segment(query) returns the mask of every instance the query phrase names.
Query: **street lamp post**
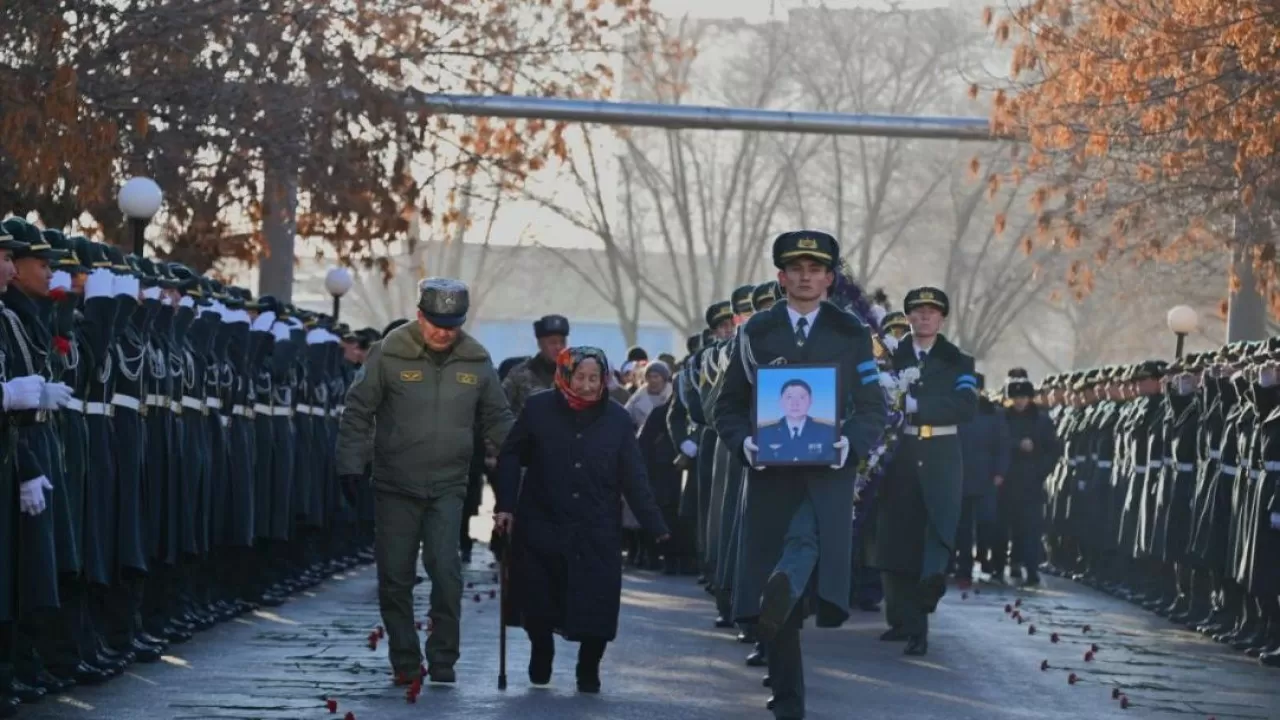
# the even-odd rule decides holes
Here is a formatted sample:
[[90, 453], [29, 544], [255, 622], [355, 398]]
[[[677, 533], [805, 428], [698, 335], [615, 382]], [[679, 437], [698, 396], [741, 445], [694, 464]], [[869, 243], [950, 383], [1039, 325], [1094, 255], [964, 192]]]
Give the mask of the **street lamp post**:
[[354, 281], [349, 271], [343, 267], [334, 267], [329, 270], [325, 278], [325, 288], [333, 298], [333, 310], [332, 314], [335, 321], [339, 318], [340, 298], [349, 291]]
[[147, 225], [161, 207], [163, 198], [160, 188], [152, 179], [145, 177], [132, 177], [124, 183], [118, 194], [118, 205], [129, 221], [133, 240], [133, 253], [139, 257], [143, 257], [145, 249], [145, 230]]
[[1168, 328], [1175, 334], [1177, 339], [1176, 343], [1175, 358], [1180, 359], [1183, 355], [1185, 337], [1198, 329], [1198, 314], [1193, 307], [1185, 305], [1178, 305], [1169, 310], [1166, 318]]

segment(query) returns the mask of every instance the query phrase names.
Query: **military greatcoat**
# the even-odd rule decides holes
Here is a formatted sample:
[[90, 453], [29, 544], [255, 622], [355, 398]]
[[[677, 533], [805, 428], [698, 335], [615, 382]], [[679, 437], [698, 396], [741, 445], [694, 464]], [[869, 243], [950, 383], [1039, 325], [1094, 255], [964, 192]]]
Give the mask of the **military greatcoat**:
[[[943, 573], [951, 556], [960, 515], [963, 485], [963, 468], [959, 434], [924, 437], [904, 434], [879, 492], [880, 508], [876, 524], [873, 564], [880, 570], [908, 574], [919, 574], [922, 579]], [[912, 367], [920, 367], [920, 376], [911, 393], [917, 400], [917, 412], [908, 416], [907, 423], [918, 427], [953, 427], [969, 421], [976, 412], [977, 398], [973, 359], [943, 337], [938, 336], [921, 368], [913, 349], [914, 345], [909, 334], [901, 340], [893, 356], [895, 369], [900, 372]]]
[[782, 554], [788, 527], [806, 497], [812, 502], [818, 522], [819, 552], [811, 587], [815, 589], [817, 624], [821, 627], [838, 627], [848, 616], [852, 546], [852, 504], [857, 464], [882, 437], [887, 413], [875, 363], [870, 332], [860, 319], [824, 302], [803, 346], [797, 344], [785, 301], [751, 317], [732, 342], [732, 353], [716, 404], [714, 421], [721, 441], [735, 453], [743, 453], [743, 442], [752, 432], [752, 399], [755, 371], [759, 366], [801, 363], [837, 365], [840, 379], [841, 435], [850, 441], [849, 460], [841, 470], [821, 467], [749, 469], [747, 475], [734, 588], [734, 620], [741, 622], [759, 617], [761, 592]]

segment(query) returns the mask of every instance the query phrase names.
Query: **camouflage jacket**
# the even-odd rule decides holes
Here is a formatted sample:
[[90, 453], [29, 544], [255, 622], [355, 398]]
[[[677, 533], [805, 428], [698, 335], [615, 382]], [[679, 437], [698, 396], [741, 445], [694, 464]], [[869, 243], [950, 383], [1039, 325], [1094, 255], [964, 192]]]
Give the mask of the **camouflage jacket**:
[[554, 382], [555, 366], [543, 359], [541, 355], [535, 355], [511, 370], [502, 384], [514, 417], [519, 416], [529, 396], [537, 392], [553, 387]]

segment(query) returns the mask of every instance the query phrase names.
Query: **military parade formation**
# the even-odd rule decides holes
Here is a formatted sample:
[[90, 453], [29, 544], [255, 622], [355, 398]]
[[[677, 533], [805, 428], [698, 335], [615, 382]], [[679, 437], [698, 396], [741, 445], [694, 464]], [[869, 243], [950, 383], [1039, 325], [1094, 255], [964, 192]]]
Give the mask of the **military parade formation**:
[[[776, 279], [740, 288], [705, 310], [705, 329], [687, 339], [685, 357], [654, 360], [635, 347], [618, 370], [598, 348], [571, 345], [570, 319], [550, 314], [533, 323], [536, 354], [499, 362], [467, 331], [470, 288], [448, 277], [421, 280], [415, 317], [356, 333], [329, 317], [204, 277], [187, 268], [11, 218], [0, 224], [0, 363], [6, 463], [0, 481], [0, 608], [0, 717], [76, 685], [99, 685], [221, 621], [271, 606], [356, 564], [374, 562], [393, 684], [455, 683], [462, 642], [463, 571], [472, 551], [468, 528], [487, 479], [496, 498], [492, 549], [505, 582], [502, 622], [529, 634], [529, 683], [551, 683], [557, 637], [578, 643], [577, 690], [598, 694], [605, 648], [618, 635], [624, 565], [696, 578], [714, 600], [714, 624], [752, 646], [745, 664], [765, 669], [766, 707], [778, 719], [804, 718], [807, 712], [801, 628], [839, 628], [854, 612], [884, 614], [883, 642], [901, 643], [906, 657], [928, 655], [930, 618], [950, 586], [985, 582], [1037, 588], [1044, 573], [1073, 579], [1143, 606], [1277, 667], [1280, 661], [1280, 342], [1239, 343], [1178, 359], [1047, 376], [1038, 386], [1019, 368], [991, 389], [970, 356], [943, 335], [951, 301], [940, 287], [914, 287], [894, 312], [885, 293], [866, 293], [845, 271], [836, 237], [809, 230], [782, 233], [772, 245]], [[762, 422], [760, 391], [767, 371], [829, 368], [833, 383], [791, 378], [770, 387], [783, 416]], [[430, 582], [429, 631], [421, 646], [412, 591]]]
[[5, 465], [0, 473], [0, 690], [0, 717], [11, 717], [23, 703], [116, 678], [131, 664], [156, 662], [170, 645], [188, 642], [194, 633], [257, 608], [279, 606], [289, 596], [371, 557], [370, 493], [345, 497], [334, 464], [335, 440], [347, 388], [356, 365], [349, 359], [374, 338], [350, 334], [333, 320], [199, 275], [183, 265], [124, 254], [116, 247], [10, 218], [0, 224], [0, 361]]
[[1045, 378], [1036, 399], [1054, 415], [1063, 451], [1047, 483], [1045, 542], [1049, 552], [1045, 569], [1105, 590], [1258, 658], [1265, 665], [1280, 668], [1280, 482], [1280, 339], [1229, 344], [1214, 352], [1190, 354], [1171, 363], [1160, 361], [1075, 372]]

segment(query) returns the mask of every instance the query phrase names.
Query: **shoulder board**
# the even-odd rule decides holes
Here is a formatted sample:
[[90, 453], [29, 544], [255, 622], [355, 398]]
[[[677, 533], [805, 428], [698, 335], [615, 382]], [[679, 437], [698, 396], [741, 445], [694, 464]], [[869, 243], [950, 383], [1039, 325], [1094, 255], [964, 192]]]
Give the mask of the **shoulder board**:
[[934, 347], [930, 352], [931, 357], [935, 356], [943, 358], [952, 363], [966, 367], [973, 367], [975, 363], [974, 358], [961, 350], [958, 346], [951, 342], [945, 337], [940, 335], [935, 343]]
[[[754, 314], [744, 323], [737, 328], [737, 332], [746, 333], [758, 337], [776, 327], [779, 321], [780, 314], [770, 310], [763, 312]], [[785, 311], [783, 311], [780, 316], [785, 318]]]

